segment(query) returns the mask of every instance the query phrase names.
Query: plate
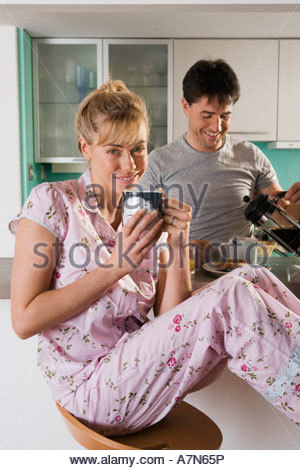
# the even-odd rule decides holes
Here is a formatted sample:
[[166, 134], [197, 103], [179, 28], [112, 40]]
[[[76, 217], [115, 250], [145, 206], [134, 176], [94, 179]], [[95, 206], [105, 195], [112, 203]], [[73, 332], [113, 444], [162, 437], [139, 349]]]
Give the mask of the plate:
[[[240, 267], [228, 269], [227, 270], [223, 270], [220, 268], [213, 268], [210, 264], [206, 263], [204, 263], [201, 267], [203, 270], [213, 274], [219, 277], [232, 271], [239, 268]], [[264, 266], [264, 267], [269, 270], [271, 270], [271, 266], [267, 265]]]
[[201, 266], [203, 270], [213, 274], [217, 276], [221, 276], [236, 269], [236, 268], [231, 269], [223, 270], [220, 268], [213, 268], [210, 264], [206, 263], [205, 263]]

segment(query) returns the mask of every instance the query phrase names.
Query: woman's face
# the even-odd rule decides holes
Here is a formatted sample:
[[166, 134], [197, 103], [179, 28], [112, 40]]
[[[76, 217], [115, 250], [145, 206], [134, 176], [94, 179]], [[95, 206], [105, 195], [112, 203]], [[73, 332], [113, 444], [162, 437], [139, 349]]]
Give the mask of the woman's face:
[[148, 161], [147, 150], [147, 132], [146, 125], [142, 122], [133, 141], [128, 144], [114, 141], [109, 142], [104, 145], [100, 145], [96, 142], [99, 138], [95, 138], [95, 143], [89, 145], [81, 139], [81, 149], [85, 158], [90, 164], [92, 179], [93, 184], [100, 184], [104, 189], [106, 197], [110, 195], [115, 191], [117, 195], [121, 194], [123, 190], [137, 183], [146, 171]]

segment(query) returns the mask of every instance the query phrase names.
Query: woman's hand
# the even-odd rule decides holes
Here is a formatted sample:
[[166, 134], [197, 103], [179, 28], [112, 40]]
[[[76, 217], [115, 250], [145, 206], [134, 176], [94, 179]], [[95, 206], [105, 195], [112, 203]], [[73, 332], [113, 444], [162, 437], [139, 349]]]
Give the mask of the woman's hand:
[[162, 233], [163, 219], [157, 220], [150, 229], [146, 229], [157, 216], [157, 211], [152, 211], [145, 216], [145, 209], [141, 209], [134, 214], [127, 222], [119, 233], [118, 240], [115, 246], [110, 259], [107, 263], [108, 264], [120, 269], [117, 277], [120, 278], [137, 268], [154, 245], [158, 240]]
[[175, 199], [172, 198], [163, 200], [163, 205], [162, 210], [164, 223], [161, 231], [167, 231], [169, 235], [167, 241], [169, 248], [168, 253], [167, 250], [162, 251], [160, 258], [160, 264], [158, 273], [157, 294], [154, 309], [155, 316], [161, 315], [185, 300], [191, 295], [191, 284], [189, 254], [189, 245], [188, 241], [191, 216], [191, 207]]
[[171, 246], [179, 245], [181, 236], [185, 242], [188, 237], [191, 215], [192, 208], [188, 205], [173, 198], [163, 199], [163, 205], [162, 210], [164, 223], [162, 231], [166, 231], [169, 233], [168, 242]]

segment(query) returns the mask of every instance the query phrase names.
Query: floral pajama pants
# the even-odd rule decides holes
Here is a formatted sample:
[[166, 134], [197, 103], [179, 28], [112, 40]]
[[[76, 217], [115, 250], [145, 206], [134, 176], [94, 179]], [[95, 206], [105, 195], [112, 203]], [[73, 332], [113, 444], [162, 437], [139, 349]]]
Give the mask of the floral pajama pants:
[[204, 377], [222, 360], [226, 359], [230, 370], [246, 381], [273, 405], [300, 426], [300, 302], [274, 275], [264, 268], [253, 268], [246, 266], [223, 276], [203, 290], [164, 314], [150, 321], [133, 333], [126, 333], [106, 357], [102, 358], [90, 380], [81, 385], [65, 407], [90, 426], [107, 435], [115, 435], [134, 432], [161, 420], [185, 395], [200, 388]]

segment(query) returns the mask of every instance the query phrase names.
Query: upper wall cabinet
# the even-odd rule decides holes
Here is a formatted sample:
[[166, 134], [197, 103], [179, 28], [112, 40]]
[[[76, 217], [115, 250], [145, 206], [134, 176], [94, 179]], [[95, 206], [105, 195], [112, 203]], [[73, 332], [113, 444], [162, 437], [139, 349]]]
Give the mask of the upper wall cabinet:
[[234, 106], [231, 123], [230, 133], [240, 138], [248, 140], [265, 141], [275, 140], [276, 136], [277, 105], [278, 67], [278, 41], [268, 40], [252, 40], [236, 39], [225, 40], [221, 39], [207, 40], [174, 40], [174, 139], [186, 131], [187, 125], [186, 118], [181, 108], [182, 90], [182, 80], [188, 69], [197, 61], [201, 59], [223, 59], [229, 63], [236, 73], [239, 79], [241, 88], [241, 96], [239, 100]]
[[128, 87], [145, 99], [151, 120], [151, 129], [149, 149], [163, 145], [172, 140], [172, 80], [173, 76], [172, 59], [172, 41], [164, 40], [134, 40], [56, 39], [33, 39], [34, 124], [35, 144], [35, 162], [62, 163], [85, 162], [77, 149], [77, 139], [75, 134], [73, 122], [79, 104], [86, 95], [110, 77], [123, 80]]
[[80, 101], [101, 82], [102, 78], [102, 44], [101, 40], [43, 39], [34, 39], [33, 44], [33, 71], [34, 93], [34, 120], [35, 142], [35, 161], [40, 162], [47, 162], [58, 163], [84, 161], [77, 148], [77, 141], [74, 129], [74, 118]]
[[293, 141], [298, 141], [299, 145], [300, 135], [300, 121], [299, 117], [300, 103], [300, 40], [279, 40], [280, 54], [279, 82], [278, 105], [278, 128], [277, 141], [290, 141], [292, 147]]
[[113, 79], [121, 79], [127, 86], [127, 87], [140, 96], [145, 100], [151, 124], [151, 129], [148, 147], [148, 151], [166, 144], [172, 140], [172, 81], [173, 77], [172, 58], [172, 40], [138, 39], [103, 39], [103, 65], [104, 81], [108, 75]]

